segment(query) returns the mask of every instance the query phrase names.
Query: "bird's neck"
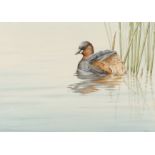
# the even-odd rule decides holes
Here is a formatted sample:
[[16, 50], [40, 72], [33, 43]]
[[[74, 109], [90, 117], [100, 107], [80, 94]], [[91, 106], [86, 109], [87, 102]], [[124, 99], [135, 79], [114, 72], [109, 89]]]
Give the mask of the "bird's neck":
[[83, 59], [87, 59], [93, 54], [85, 56], [83, 54]]
[[91, 56], [94, 54], [92, 52], [86, 53], [87, 52], [83, 52], [83, 59], [87, 59]]

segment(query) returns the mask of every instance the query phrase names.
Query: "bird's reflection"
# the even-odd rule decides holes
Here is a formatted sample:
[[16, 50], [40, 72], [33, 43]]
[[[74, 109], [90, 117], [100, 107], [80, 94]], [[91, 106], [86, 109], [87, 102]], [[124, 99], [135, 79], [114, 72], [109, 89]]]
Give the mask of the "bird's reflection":
[[120, 85], [123, 80], [123, 76], [117, 76], [111, 75], [99, 77], [100, 76], [87, 76], [75, 75], [80, 79], [82, 79], [82, 81], [78, 83], [76, 83], [69, 85], [69, 88], [73, 90], [73, 92], [77, 93], [86, 94], [92, 93], [100, 90], [101, 86], [102, 87], [106, 89], [112, 89], [119, 85]]

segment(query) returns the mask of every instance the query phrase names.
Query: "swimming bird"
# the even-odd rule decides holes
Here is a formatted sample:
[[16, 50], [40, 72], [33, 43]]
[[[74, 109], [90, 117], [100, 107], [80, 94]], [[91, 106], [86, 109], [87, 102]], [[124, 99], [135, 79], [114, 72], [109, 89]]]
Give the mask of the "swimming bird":
[[78, 65], [77, 70], [77, 74], [84, 75], [92, 75], [92, 74], [96, 75], [103, 76], [111, 74], [118, 75], [124, 75], [126, 72], [125, 67], [119, 56], [116, 51], [112, 50], [108, 50], [100, 51], [96, 53], [94, 53], [94, 47], [91, 42], [87, 41], [83, 41], [80, 45], [77, 53], [74, 54], [78, 55], [76, 54], [82, 54], [83, 56]]

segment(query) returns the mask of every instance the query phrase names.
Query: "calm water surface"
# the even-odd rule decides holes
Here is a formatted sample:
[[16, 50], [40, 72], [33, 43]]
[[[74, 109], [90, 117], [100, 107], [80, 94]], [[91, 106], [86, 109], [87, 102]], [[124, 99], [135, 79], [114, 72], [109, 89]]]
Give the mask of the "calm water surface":
[[154, 78], [150, 79], [140, 79], [128, 78], [128, 76], [120, 77], [111, 77], [99, 79], [80, 79], [74, 74], [76, 70], [77, 64], [81, 57], [73, 55], [77, 49], [79, 43], [83, 40], [89, 40], [93, 42], [96, 50], [107, 49], [107, 40], [104, 31], [104, 23], [0, 23], [0, 131], [155, 131], [155, 109]]

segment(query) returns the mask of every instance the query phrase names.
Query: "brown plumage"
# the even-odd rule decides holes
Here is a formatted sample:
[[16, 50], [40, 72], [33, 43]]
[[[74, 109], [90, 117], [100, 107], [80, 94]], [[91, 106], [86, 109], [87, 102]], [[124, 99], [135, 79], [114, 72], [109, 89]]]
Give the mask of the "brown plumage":
[[83, 57], [79, 63], [78, 66], [77, 72], [81, 74], [89, 74], [87, 73], [103, 75], [107, 74], [122, 75], [126, 73], [125, 67], [121, 59], [117, 53], [116, 51], [110, 50], [101, 51], [94, 54], [94, 49], [93, 45], [89, 42], [88, 41], [83, 41], [79, 47], [79, 51], [75, 54], [82, 54], [83, 56]]
[[94, 66], [110, 74], [118, 75], [122, 75], [126, 73], [126, 70], [124, 65], [117, 53], [114, 54], [103, 60], [94, 61], [92, 64]]

